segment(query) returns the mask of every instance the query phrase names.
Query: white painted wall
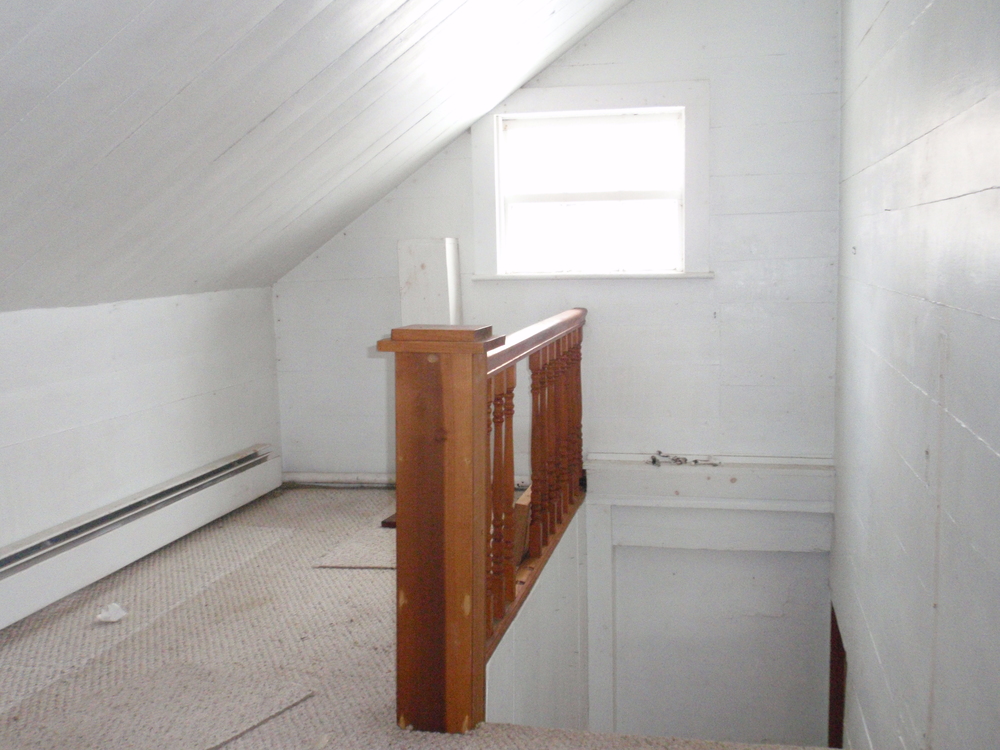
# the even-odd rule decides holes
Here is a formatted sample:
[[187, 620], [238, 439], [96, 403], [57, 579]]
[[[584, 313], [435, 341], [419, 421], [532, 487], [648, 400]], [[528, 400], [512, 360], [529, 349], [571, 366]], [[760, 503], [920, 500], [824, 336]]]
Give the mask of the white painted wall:
[[274, 300], [282, 429], [282, 449], [286, 473], [366, 474], [394, 474], [394, 390], [392, 356], [375, 352], [375, 342], [401, 323], [397, 247], [400, 239], [447, 237], [459, 238], [459, 245], [471, 239], [471, 181], [468, 136], [462, 136], [274, 286]]
[[997, 381], [1000, 341], [1000, 5], [993, 1], [847, 0], [843, 15], [844, 74], [838, 424], [837, 437], [838, 506], [832, 569], [833, 596], [849, 659], [846, 741], [854, 748], [960, 750], [995, 748], [1000, 737], [1000, 514], [996, 498], [1000, 479], [1000, 425]]
[[585, 730], [589, 727], [588, 675], [586, 513], [581, 509], [574, 517], [515, 620], [497, 647], [487, 665], [487, 682], [486, 721]]
[[826, 744], [829, 621], [828, 554], [831, 545], [834, 478], [831, 466], [725, 462], [720, 466], [654, 466], [637, 462], [602, 460], [588, 462], [587, 525], [590, 728], [595, 730], [744, 742], [818, 746]]
[[662, 2], [635, 0], [528, 84], [533, 87], [708, 80], [711, 119], [709, 253], [714, 279], [653, 280], [472, 281], [474, 265], [471, 152], [468, 134], [458, 139], [275, 285], [283, 443], [287, 472], [391, 472], [393, 458], [391, 363], [371, 346], [400, 321], [396, 279], [396, 241], [416, 237], [457, 237], [462, 257], [464, 322], [492, 324], [497, 333], [509, 332], [571, 306], [590, 309], [584, 344], [584, 435], [587, 451], [830, 457], [833, 447], [833, 394], [838, 196], [839, 7], [836, 1], [769, 0], [750, 4], [733, 0]]
[[[272, 304], [270, 289], [250, 289], [69, 308], [24, 310], [0, 314], [0, 548], [258, 443], [279, 444]], [[278, 483], [272, 476], [260, 492]]]

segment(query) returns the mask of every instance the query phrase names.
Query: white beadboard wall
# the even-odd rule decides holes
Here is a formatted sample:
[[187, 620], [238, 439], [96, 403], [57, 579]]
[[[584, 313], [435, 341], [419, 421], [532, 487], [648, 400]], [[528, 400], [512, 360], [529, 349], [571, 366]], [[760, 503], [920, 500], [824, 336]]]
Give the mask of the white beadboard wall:
[[0, 548], [259, 443], [279, 445], [271, 291], [263, 288], [130, 301], [75, 308], [33, 309], [0, 313]]
[[844, 57], [841, 262], [837, 440], [838, 499], [831, 584], [848, 660], [846, 747], [885, 750], [983, 750], [996, 747], [1000, 733], [1000, 505], [1000, 389], [996, 388], [1000, 353], [1000, 23], [1000, 4], [990, 0], [928, 3], [924, 0], [848, 0], [844, 5], [843, 40]]
[[392, 472], [392, 359], [373, 352], [373, 343], [400, 322], [395, 243], [408, 238], [457, 237], [461, 256], [465, 322], [492, 324], [497, 333], [509, 332], [571, 306], [590, 309], [585, 336], [585, 442], [588, 451], [827, 457], [832, 455], [838, 226], [839, 4], [835, 0], [697, 1], [634, 0], [528, 84], [547, 87], [708, 80], [711, 100], [710, 205], [710, 259], [715, 279], [641, 280], [474, 281], [472, 173], [469, 135], [460, 137], [275, 285], [279, 382], [286, 472]]

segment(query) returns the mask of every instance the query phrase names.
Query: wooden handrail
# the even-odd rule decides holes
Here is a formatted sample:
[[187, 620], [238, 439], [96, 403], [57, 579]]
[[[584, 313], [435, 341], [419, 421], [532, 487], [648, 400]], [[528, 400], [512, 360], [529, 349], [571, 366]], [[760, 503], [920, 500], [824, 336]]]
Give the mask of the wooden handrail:
[[[586, 310], [572, 309], [505, 337], [493, 335], [490, 326], [409, 326], [392, 330], [391, 338], [378, 341], [378, 350], [396, 353], [397, 575], [397, 721], [403, 728], [464, 733], [485, 719], [485, 667], [583, 499], [580, 352]], [[529, 358], [532, 397], [531, 486], [518, 501], [514, 495], [514, 393], [517, 383], [516, 362]]]
[[490, 350], [487, 356], [488, 375], [492, 375], [513, 363], [537, 351], [572, 330], [581, 328], [585, 322], [587, 310], [580, 308], [573, 308], [522, 329], [513, 334], [506, 336], [499, 346]]

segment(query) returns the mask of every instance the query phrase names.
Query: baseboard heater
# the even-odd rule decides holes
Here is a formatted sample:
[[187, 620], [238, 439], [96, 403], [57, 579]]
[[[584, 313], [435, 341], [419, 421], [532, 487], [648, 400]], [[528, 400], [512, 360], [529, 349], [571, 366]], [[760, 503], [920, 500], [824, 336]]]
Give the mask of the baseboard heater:
[[0, 549], [0, 629], [9, 624], [125, 566], [280, 485], [281, 475], [280, 455], [261, 443], [223, 458], [168, 481]]

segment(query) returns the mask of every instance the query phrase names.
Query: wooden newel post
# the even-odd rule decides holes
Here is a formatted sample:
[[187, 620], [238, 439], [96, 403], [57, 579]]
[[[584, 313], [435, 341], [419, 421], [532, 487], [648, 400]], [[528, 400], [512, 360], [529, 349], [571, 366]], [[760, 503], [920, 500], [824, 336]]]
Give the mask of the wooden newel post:
[[489, 537], [490, 448], [488, 426], [487, 351], [504, 343], [504, 337], [492, 337], [490, 326], [410, 326], [393, 330], [390, 338], [378, 342], [378, 350], [395, 352], [397, 531], [397, 719], [400, 726], [429, 731], [466, 732], [485, 719], [485, 642], [487, 617], [486, 572]]

